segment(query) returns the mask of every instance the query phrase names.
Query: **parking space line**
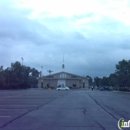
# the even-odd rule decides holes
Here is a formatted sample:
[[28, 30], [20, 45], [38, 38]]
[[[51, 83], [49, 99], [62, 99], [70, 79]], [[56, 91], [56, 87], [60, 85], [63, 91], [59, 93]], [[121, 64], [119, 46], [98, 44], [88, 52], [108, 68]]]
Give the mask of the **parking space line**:
[[1, 117], [8, 118], [12, 116], [0, 116], [1, 119]]
[[17, 95], [15, 96], [9, 96], [1, 98], [0, 99], [6, 99], [12, 97], [18, 97], [22, 95]]
[[0, 111], [6, 111], [10, 109], [8, 109], [0, 109]]

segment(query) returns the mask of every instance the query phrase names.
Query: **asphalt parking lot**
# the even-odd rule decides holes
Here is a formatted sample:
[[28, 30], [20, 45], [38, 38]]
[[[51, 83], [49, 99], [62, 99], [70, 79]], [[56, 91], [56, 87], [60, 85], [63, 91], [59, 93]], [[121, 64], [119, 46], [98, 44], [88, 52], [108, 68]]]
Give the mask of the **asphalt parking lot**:
[[27, 90], [4, 90], [0, 91], [0, 129], [7, 130], [64, 130], [118, 130], [117, 124], [119, 119], [123, 118], [128, 121], [130, 118], [130, 93], [119, 92], [113, 91], [114, 92], [104, 91], [78, 90], [62, 91], [58, 91], [54, 90], [50, 91], [41, 89], [29, 89]]
[[[41, 89], [42, 90], [36, 89], [29, 89], [27, 90], [4, 90], [0, 91], [0, 128], [3, 128], [10, 124], [12, 122], [16, 120], [30, 112], [38, 109], [44, 105], [52, 101], [60, 96], [62, 96], [69, 92], [61, 92], [57, 94], [57, 91], [51, 92], [50, 91]], [[13, 128], [11, 129], [13, 130]]]

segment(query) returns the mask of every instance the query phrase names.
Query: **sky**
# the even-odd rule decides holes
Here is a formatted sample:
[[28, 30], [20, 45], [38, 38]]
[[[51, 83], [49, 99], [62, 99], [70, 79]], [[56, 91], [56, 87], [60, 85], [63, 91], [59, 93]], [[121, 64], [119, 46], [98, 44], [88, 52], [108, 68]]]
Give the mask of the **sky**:
[[[65, 67], [64, 71], [75, 74], [79, 75], [84, 76], [88, 75], [92, 77], [99, 77], [108, 76], [116, 71], [115, 65], [123, 59], [128, 60], [130, 59], [130, 0], [1, 0], [0, 4], [0, 65], [4, 65], [4, 68], [10, 67], [11, 63], [13, 63], [17, 61], [22, 62], [21, 56], [23, 59], [23, 64], [31, 67], [43, 72], [43, 76], [48, 74], [47, 70], [53, 70], [53, 74], [62, 71], [63, 56], [64, 54], [64, 61]], [[43, 68], [42, 70], [41, 65]]]

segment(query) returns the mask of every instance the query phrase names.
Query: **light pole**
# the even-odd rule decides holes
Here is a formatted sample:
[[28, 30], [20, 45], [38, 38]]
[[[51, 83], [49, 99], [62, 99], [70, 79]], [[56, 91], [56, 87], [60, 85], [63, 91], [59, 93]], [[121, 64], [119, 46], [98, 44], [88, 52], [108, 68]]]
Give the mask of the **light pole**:
[[22, 62], [22, 67], [23, 65], [23, 60], [24, 60], [22, 56], [21, 58]]
[[50, 74], [54, 71], [51, 70], [47, 70], [49, 73]]
[[43, 66], [41, 66], [41, 76], [42, 78], [43, 70]]

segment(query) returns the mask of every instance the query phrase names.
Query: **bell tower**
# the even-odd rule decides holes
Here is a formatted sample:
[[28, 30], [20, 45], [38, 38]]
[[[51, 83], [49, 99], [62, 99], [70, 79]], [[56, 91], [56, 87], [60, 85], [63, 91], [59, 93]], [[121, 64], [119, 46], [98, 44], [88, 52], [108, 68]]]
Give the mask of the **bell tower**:
[[63, 53], [63, 59], [62, 68], [63, 72], [65, 68], [64, 59], [64, 55]]

